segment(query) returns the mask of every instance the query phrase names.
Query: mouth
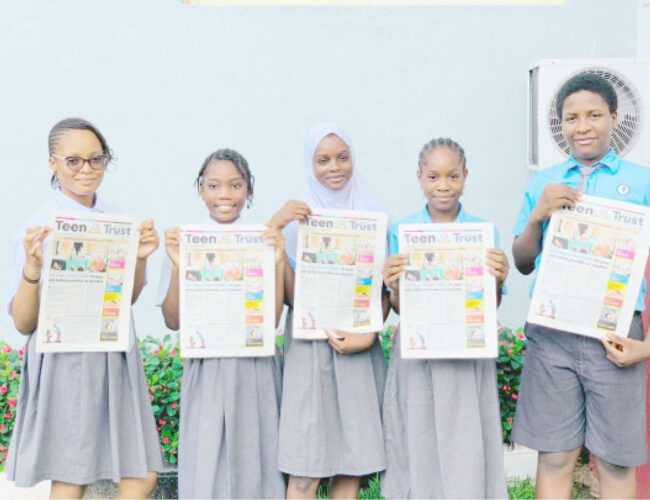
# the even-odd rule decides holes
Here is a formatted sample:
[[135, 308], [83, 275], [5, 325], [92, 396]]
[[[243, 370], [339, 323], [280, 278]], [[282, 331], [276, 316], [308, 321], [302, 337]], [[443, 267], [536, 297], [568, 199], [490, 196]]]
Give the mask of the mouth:
[[340, 174], [342, 175], [336, 175], [330, 176], [326, 178], [329, 183], [333, 184], [337, 184], [342, 182], [346, 179], [345, 175]]
[[582, 139], [578, 139], [575, 141], [578, 145], [582, 146], [586, 146], [590, 145], [595, 142], [595, 138], [580, 138]]
[[233, 212], [235, 208], [233, 205], [216, 205], [215, 207], [216, 211], [222, 214], [229, 214]]

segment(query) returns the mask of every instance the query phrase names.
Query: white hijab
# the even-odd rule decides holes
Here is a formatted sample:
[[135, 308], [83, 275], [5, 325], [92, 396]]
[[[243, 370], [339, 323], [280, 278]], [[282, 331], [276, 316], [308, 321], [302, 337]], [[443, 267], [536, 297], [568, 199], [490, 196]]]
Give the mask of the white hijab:
[[[307, 133], [304, 144], [304, 165], [307, 175], [306, 185], [301, 199], [307, 203], [310, 208], [327, 208], [366, 211], [375, 211], [387, 213], [385, 206], [364, 179], [357, 169], [353, 146], [349, 134], [345, 128], [339, 124], [331, 122], [316, 124]], [[343, 187], [338, 190], [332, 190], [323, 185], [316, 179], [313, 168], [313, 155], [319, 143], [330, 134], [338, 136], [347, 144], [352, 164], [352, 175]], [[298, 224], [295, 220], [284, 229], [287, 255], [295, 260], [297, 248], [297, 236]]]

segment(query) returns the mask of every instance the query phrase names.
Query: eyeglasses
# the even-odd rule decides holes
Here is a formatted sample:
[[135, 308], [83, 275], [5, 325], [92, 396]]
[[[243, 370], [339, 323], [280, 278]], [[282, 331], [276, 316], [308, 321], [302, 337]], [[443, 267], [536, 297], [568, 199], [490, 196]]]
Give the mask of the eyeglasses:
[[101, 170], [106, 167], [107, 159], [106, 155], [98, 156], [94, 156], [88, 159], [76, 156], [64, 157], [52, 154], [51, 156], [58, 159], [66, 161], [66, 165], [70, 170], [77, 171], [82, 169], [84, 164], [88, 163], [90, 167], [94, 170]]

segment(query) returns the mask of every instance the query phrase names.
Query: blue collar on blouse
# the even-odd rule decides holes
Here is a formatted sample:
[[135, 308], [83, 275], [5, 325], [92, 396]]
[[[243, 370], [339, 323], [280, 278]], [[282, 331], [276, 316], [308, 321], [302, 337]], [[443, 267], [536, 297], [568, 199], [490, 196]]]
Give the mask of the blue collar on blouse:
[[[419, 213], [419, 218], [422, 222], [427, 223], [432, 223], [434, 222], [431, 217], [428, 211], [428, 203], [426, 203], [423, 209]], [[464, 210], [462, 203], [459, 203], [460, 208], [456, 218], [454, 222], [458, 223], [463, 222], [468, 222], [468, 216]]]
[[[620, 166], [619, 158], [617, 156], [613, 148], [610, 148], [607, 154], [596, 163], [602, 165], [610, 170], [612, 174], [615, 174], [618, 170]], [[568, 177], [573, 170], [579, 170], [579, 166], [585, 166], [581, 164], [571, 155], [566, 162], [566, 168], [564, 176]]]

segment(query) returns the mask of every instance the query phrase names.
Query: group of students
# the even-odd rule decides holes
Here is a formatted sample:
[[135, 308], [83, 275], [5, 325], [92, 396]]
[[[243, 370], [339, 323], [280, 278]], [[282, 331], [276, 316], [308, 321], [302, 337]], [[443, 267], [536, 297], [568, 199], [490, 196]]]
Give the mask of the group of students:
[[[269, 219], [263, 239], [275, 248], [277, 323], [284, 303], [288, 305], [284, 357], [185, 359], [182, 378], [178, 461], [179, 497], [190, 498], [315, 498], [322, 478], [329, 478], [332, 498], [356, 498], [363, 478], [381, 471], [381, 492], [385, 498], [507, 498], [495, 360], [402, 360], [398, 337], [387, 369], [376, 334], [357, 334], [327, 328], [328, 341], [293, 340], [291, 332], [298, 225], [317, 207], [386, 212], [383, 204], [359, 174], [349, 134], [338, 124], [324, 123], [311, 128], [305, 140], [306, 189], [300, 201], [290, 200]], [[7, 303], [17, 329], [27, 337], [15, 424], [5, 471], [21, 487], [52, 479], [51, 497], [80, 498], [86, 485], [104, 477], [119, 483], [118, 497], [143, 498], [151, 494], [163, 463], [138, 347], [122, 353], [36, 353], [34, 335], [39, 311], [39, 287], [50, 212], [59, 209], [106, 213], [120, 212], [96, 194], [112, 154], [101, 132], [83, 119], [65, 119], [55, 125], [49, 135], [49, 158], [55, 197], [30, 219], [14, 246], [15, 279]], [[540, 451], [536, 489], [540, 497], [569, 497], [573, 468], [582, 445], [595, 454], [603, 496], [634, 497], [634, 466], [645, 462], [645, 360], [650, 354], [637, 314], [628, 338], [613, 338], [605, 342], [527, 324], [528, 349], [525, 360], [513, 439]], [[558, 110], [571, 151], [571, 158], [532, 177], [515, 228], [513, 251], [516, 267], [526, 275], [538, 265], [548, 219], [555, 209], [574, 206], [582, 192], [650, 206], [650, 170], [618, 158], [609, 144], [617, 116], [616, 92], [604, 79], [587, 73], [573, 78], [558, 93]], [[389, 228], [389, 256], [383, 265], [385, 315], [391, 307], [399, 315], [399, 280], [409, 259], [398, 251], [397, 236], [400, 223], [480, 222], [459, 203], [468, 173], [464, 150], [452, 139], [434, 139], [423, 146], [415, 173], [427, 203], [423, 209]], [[206, 157], [195, 182], [207, 210], [206, 223], [236, 224], [254, 192], [254, 178], [244, 157], [231, 149], [221, 149]], [[164, 231], [165, 256], [157, 299], [168, 328], [179, 329], [179, 227]], [[132, 302], [136, 300], [144, 284], [147, 258], [160, 244], [152, 219], [141, 224]], [[499, 301], [510, 266], [504, 252], [496, 248], [487, 251], [484, 262], [496, 280]], [[642, 311], [644, 287], [637, 309]]]

